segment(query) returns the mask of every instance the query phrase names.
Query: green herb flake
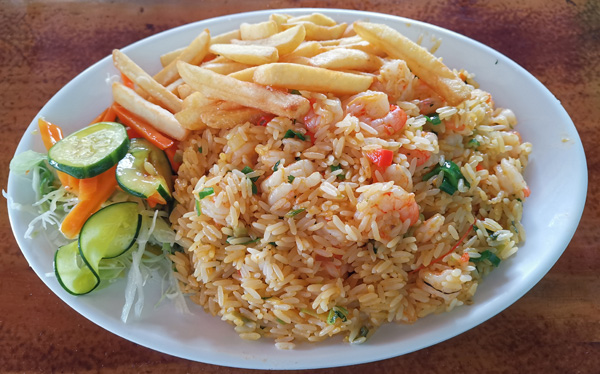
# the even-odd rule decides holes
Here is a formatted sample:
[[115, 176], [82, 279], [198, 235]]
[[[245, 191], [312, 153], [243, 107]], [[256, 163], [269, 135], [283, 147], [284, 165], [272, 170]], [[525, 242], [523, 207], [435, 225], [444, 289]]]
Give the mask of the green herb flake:
[[435, 113], [432, 114], [428, 116], [429, 115], [426, 115], [424, 116], [427, 122], [429, 122], [433, 125], [437, 125], [441, 124], [441, 121], [439, 117], [439, 114]]
[[442, 182], [439, 189], [451, 195], [457, 191], [458, 187], [459, 180], [463, 179], [464, 184], [468, 187], [470, 187], [470, 185], [465, 179], [460, 170], [457, 164], [452, 161], [445, 161], [442, 165], [438, 165], [432, 170], [428, 173], [424, 175], [422, 180], [426, 181], [437, 175], [442, 171], [443, 178]]
[[288, 323], [278, 318], [276, 318], [276, 320], [279, 324], [284, 325], [285, 325]]
[[[242, 173], [247, 174], [254, 172], [255, 171], [251, 168], [247, 166], [245, 166], [241, 171]], [[259, 176], [255, 177], [250, 178], [250, 180], [253, 182], [255, 182], [260, 178], [258, 177]]]
[[284, 135], [282, 139], [293, 138], [295, 137], [303, 141], [306, 140], [306, 136], [303, 134], [299, 132], [288, 129]]
[[272, 246], [276, 247], [277, 246], [276, 242], [271, 242], [267, 243], [270, 244]]
[[501, 261], [501, 260], [497, 255], [492, 252], [488, 250], [484, 250], [486, 251], [481, 252], [481, 256], [478, 258], [471, 258], [470, 261], [477, 264], [485, 260], [489, 260], [491, 264], [495, 267], [498, 267]]
[[368, 333], [369, 333], [369, 329], [365, 326], [361, 326], [359, 333], [357, 337], [359, 338], [363, 337], [367, 337]]
[[369, 242], [371, 245], [374, 253], [376, 254], [378, 253], [378, 249], [376, 245], [377, 242], [375, 240], [371, 239], [370, 238]]
[[301, 95], [300, 91], [295, 89], [293, 89], [289, 92], [292, 94], [297, 95]]
[[197, 216], [201, 216], [201, 207], [200, 202], [199, 200], [195, 200], [195, 207], [197, 215]]
[[198, 147], [198, 152], [201, 153], [203, 152], [203, 148], [202, 147]]
[[201, 200], [208, 196], [213, 195], [214, 193], [214, 188], [210, 187], [206, 188], [205, 188], [199, 192], [199, 199]]
[[331, 325], [334, 324], [339, 319], [343, 322], [347, 322], [347, 316], [348, 312], [345, 308], [337, 306], [334, 306], [329, 312], [327, 319], [327, 323]]
[[285, 214], [285, 217], [290, 218], [295, 216], [305, 211], [306, 210], [305, 208], [301, 208], [301, 209], [292, 210]]
[[467, 142], [467, 148], [475, 149], [476, 150], [481, 144], [477, 139], [473, 138]]
[[290, 175], [289, 174], [288, 179], [287, 177], [289, 183], [292, 183], [294, 181], [295, 177], [296, 176]]
[[279, 166], [281, 162], [281, 160], [277, 161], [274, 165], [273, 170], [275, 172], [277, 171]]
[[497, 240], [498, 236], [499, 236], [499, 232], [492, 232], [489, 236], [490, 239], [494, 241]]
[[262, 300], [267, 300], [271, 298], [273, 296], [264, 296], [266, 297], [261, 297]]

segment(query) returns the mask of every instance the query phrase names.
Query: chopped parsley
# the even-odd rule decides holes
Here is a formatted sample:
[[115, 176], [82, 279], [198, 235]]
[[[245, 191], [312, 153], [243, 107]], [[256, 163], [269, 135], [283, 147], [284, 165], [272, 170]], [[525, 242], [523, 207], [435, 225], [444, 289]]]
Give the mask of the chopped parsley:
[[204, 199], [206, 197], [214, 194], [214, 188], [210, 187], [207, 187], [200, 191], [198, 195], [200, 200]]
[[[257, 187], [255, 183], [259, 178], [258, 176], [256, 177], [254, 177], [250, 178], [250, 179], [252, 183], [252, 192], [253, 194], [257, 194]], [[247, 174], [252, 173], [254, 170], [251, 168], [247, 166], [245, 166], [241, 171], [243, 172], [241, 173]]]
[[293, 89], [289, 92], [292, 94], [297, 95], [301, 95], [300, 91], [295, 89]]
[[467, 142], [467, 148], [477, 149], [481, 144], [477, 139], [473, 138]]
[[295, 216], [305, 211], [307, 209], [303, 208], [298, 209], [292, 210], [285, 214], [285, 217], [290, 218]]
[[458, 187], [459, 180], [463, 179], [464, 183], [468, 188], [470, 185], [464, 178], [457, 164], [452, 161], [446, 161], [441, 165], [438, 164], [435, 168], [422, 177], [424, 181], [428, 180], [434, 176], [438, 175], [442, 171], [443, 175], [443, 179], [439, 189], [451, 195], [457, 191]]
[[429, 122], [433, 125], [437, 125], [441, 124], [441, 121], [439, 117], [439, 114], [435, 113], [434, 113], [430, 115], [424, 115], [425, 118], [427, 122]]
[[290, 175], [287, 177], [289, 183], [292, 183], [294, 181], [295, 177], [296, 176]]
[[293, 138], [295, 137], [303, 141], [305, 141], [307, 137], [303, 134], [299, 132], [289, 129], [288, 129], [284, 135], [282, 139]]
[[486, 250], [481, 253], [481, 257], [475, 258], [470, 258], [470, 261], [476, 263], [480, 263], [480, 262], [485, 260], [489, 260], [490, 262], [494, 267], [498, 267], [501, 261], [501, 259], [495, 254], [488, 250]]
[[279, 160], [274, 164], [273, 171], [275, 172], [277, 171], [279, 166], [281, 162], [281, 160]]
[[331, 324], [335, 324], [335, 322], [339, 319], [343, 322], [347, 321], [348, 310], [343, 307], [338, 306], [334, 306], [329, 312], [327, 319], [327, 323], [331, 325]]
[[[333, 172], [337, 171], [342, 169], [342, 166], [338, 164], [339, 165], [330, 165], [330, 170]], [[341, 174], [337, 174], [337, 179], [344, 180], [345, 180], [345, 176], [342, 172]]]

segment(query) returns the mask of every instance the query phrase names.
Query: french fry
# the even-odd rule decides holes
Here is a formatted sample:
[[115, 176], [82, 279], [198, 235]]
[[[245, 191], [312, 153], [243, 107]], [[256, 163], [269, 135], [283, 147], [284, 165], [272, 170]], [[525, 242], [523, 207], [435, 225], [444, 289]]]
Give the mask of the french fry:
[[328, 51], [333, 50], [339, 48], [353, 49], [362, 51], [379, 57], [384, 57], [388, 54], [380, 48], [370, 43], [365, 40], [361, 40], [360, 42], [345, 44], [326, 46], [322, 47], [323, 51]]
[[277, 24], [278, 30], [278, 31], [282, 31], [286, 29], [281, 26], [292, 16], [285, 14], [275, 13], [270, 15], [269, 19]]
[[114, 64], [119, 71], [144, 90], [144, 91], [164, 105], [167, 109], [174, 113], [180, 111], [182, 102], [176, 95], [157, 82], [147, 73], [132, 60], [118, 49], [114, 49], [112, 55]]
[[178, 91], [178, 87], [182, 84], [183, 84], [183, 80], [180, 78], [178, 79], [166, 87], [165, 88], [169, 91], [176, 95], [177, 95]]
[[241, 63], [234, 61], [228, 59], [224, 57], [218, 57], [210, 61], [204, 63], [200, 66], [204, 68], [215, 72], [220, 74], [227, 75], [231, 73], [246, 69], [250, 67], [250, 65]]
[[265, 112], [296, 119], [301, 118], [307, 113], [310, 107], [309, 101], [303, 97], [275, 90], [271, 90], [263, 86], [253, 83], [240, 81], [232, 77], [220, 75], [208, 70], [179, 61], [178, 66], [179, 72], [185, 82], [193, 88], [209, 97], [232, 102], [248, 107], [259, 109]]
[[186, 47], [182, 47], [177, 49], [170, 52], [168, 52], [160, 56], [161, 66], [162, 64], [163, 68], [165, 67], [171, 62], [177, 58], [185, 48]]
[[327, 93], [346, 94], [354, 94], [367, 90], [373, 81], [373, 77], [330, 70], [322, 68], [286, 63], [276, 63], [258, 66], [254, 74], [253, 80], [260, 84], [270, 86]]
[[331, 18], [324, 15], [320, 13], [314, 13], [312, 14], [289, 18], [286, 23], [306, 22], [310, 22], [320, 26], [336, 26], [336, 21]]
[[185, 128], [193, 131], [206, 129], [207, 125], [202, 121], [200, 113], [196, 108], [188, 108], [190, 109], [185, 109], [175, 114], [176, 120]]
[[319, 42], [315, 41], [305, 41], [298, 46], [295, 50], [288, 54], [280, 57], [280, 61], [285, 58], [297, 56], [302, 57], [312, 57], [317, 55], [320, 53], [324, 52], [324, 50]]
[[301, 56], [287, 55], [285, 58], [281, 58], [279, 62], [285, 63], [289, 63], [303, 65], [313, 66], [313, 65], [310, 58]]
[[195, 92], [186, 99], [184, 103], [185, 109], [175, 115], [182, 125], [191, 130], [198, 130], [206, 127], [219, 128], [231, 128], [241, 123], [249, 122], [254, 122], [265, 113], [255, 108], [248, 108], [232, 102], [210, 99], [203, 95], [199, 92]]
[[278, 61], [279, 57], [276, 47], [248, 45], [224, 44], [212, 44], [208, 50], [212, 53], [217, 54], [237, 62], [249, 65], [259, 65]]
[[249, 82], [253, 82], [253, 78], [254, 72], [256, 69], [256, 67], [249, 67], [249, 68], [235, 72], [229, 73], [228, 76], [235, 78], [242, 81]]
[[215, 36], [211, 38], [210, 44], [226, 44], [231, 42], [231, 40], [240, 38], [240, 31], [241, 30], [238, 29], [231, 31], [220, 34]]
[[405, 37], [395, 30], [385, 25], [365, 22], [354, 22], [354, 29], [359, 36], [387, 52], [391, 57], [405, 60], [411, 71], [431, 87], [437, 93], [447, 101], [450, 105], [455, 106], [470, 97], [470, 90], [468, 86], [437, 58], [422, 47]]
[[350, 70], [373, 71], [379, 69], [383, 63], [379, 57], [358, 50], [342, 48], [336, 48], [313, 57], [310, 59], [310, 63], [314, 66], [336, 70]]
[[281, 25], [285, 28], [290, 28], [296, 25], [301, 24], [305, 27], [306, 35], [305, 40], [324, 40], [337, 39], [341, 37], [347, 27], [347, 23], [341, 23], [334, 26], [323, 26], [319, 25], [309, 22], [301, 21], [303, 22], [292, 23], [288, 23]]
[[342, 36], [343, 37], [351, 37], [356, 35], [356, 32], [355, 32], [352, 24], [347, 27]]
[[194, 92], [194, 91], [190, 86], [185, 83], [184, 83], [179, 86], [178, 87], [178, 94], [181, 99], [184, 100]]
[[231, 44], [252, 45], [275, 47], [278, 51], [279, 55], [282, 55], [290, 53], [296, 49], [304, 40], [306, 33], [303, 25], [298, 25], [264, 39], [252, 40], [253, 41], [243, 40], [232, 40]]
[[270, 20], [268, 21], [262, 22], [254, 24], [244, 23], [240, 24], [240, 36], [242, 40], [250, 40], [263, 39], [272, 36], [278, 32], [278, 24], [274, 21]]
[[113, 97], [116, 102], [134, 114], [145, 120], [161, 132], [178, 140], [182, 140], [186, 138], [188, 134], [188, 130], [182, 127], [173, 114], [159, 106], [146, 101], [133, 90], [116, 81], [112, 86]]
[[197, 64], [201, 62], [208, 52], [210, 37], [208, 30], [204, 30], [201, 34], [192, 41], [179, 55], [157, 74], [153, 77], [157, 82], [165, 86], [171, 83], [179, 78], [177, 67], [177, 62], [182, 61], [193, 64]]

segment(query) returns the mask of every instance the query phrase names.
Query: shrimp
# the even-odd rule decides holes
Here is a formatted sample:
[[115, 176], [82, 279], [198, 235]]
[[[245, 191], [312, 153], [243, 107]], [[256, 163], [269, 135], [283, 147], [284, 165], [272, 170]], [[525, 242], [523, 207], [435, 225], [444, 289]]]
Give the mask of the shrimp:
[[370, 238], [377, 240], [391, 240], [391, 236], [403, 234], [398, 230], [401, 230], [403, 225], [405, 229], [415, 224], [419, 219], [419, 208], [416, 202], [414, 193], [409, 193], [402, 188], [391, 183], [374, 183], [361, 193], [357, 200], [357, 209], [353, 217], [358, 221], [362, 223], [363, 218], [373, 219]]
[[430, 240], [433, 236], [439, 232], [445, 220], [445, 217], [438, 213], [428, 219], [420, 226], [416, 229], [414, 235], [418, 242], [426, 242]]
[[412, 191], [413, 187], [412, 177], [409, 171], [404, 167], [398, 164], [393, 164], [386, 168], [382, 175], [383, 179], [387, 181], [393, 181], [397, 185], [401, 187], [408, 192]]
[[312, 93], [306, 97], [310, 103], [310, 109], [303, 119], [304, 124], [309, 132], [316, 133], [319, 128], [338, 122], [343, 118], [343, 113], [340, 100], [335, 97], [327, 97], [326, 95], [317, 93]]
[[500, 163], [494, 167], [495, 174], [498, 180], [500, 187], [509, 194], [516, 194], [522, 191], [524, 194], [528, 195], [530, 191], [525, 181], [523, 176], [515, 164], [515, 159], [502, 159]]
[[407, 118], [406, 112], [394, 104], [390, 105], [388, 97], [384, 92], [367, 91], [351, 97], [346, 107], [346, 112], [356, 117], [362, 122], [374, 128], [380, 136], [385, 135], [392, 135], [402, 130], [406, 124]]
[[400, 147], [399, 152], [405, 154], [407, 157], [409, 164], [414, 158], [416, 161], [416, 166], [418, 167], [423, 165], [429, 160], [431, 156], [431, 152], [429, 151], [422, 150], [418, 149], [409, 149], [401, 148]]
[[444, 270], [437, 270], [425, 269], [420, 272], [417, 281], [417, 286], [433, 295], [440, 297], [447, 301], [448, 301], [456, 297], [458, 293], [462, 290], [464, 282], [471, 280], [470, 276], [463, 277], [463, 272], [459, 269], [448, 268]]

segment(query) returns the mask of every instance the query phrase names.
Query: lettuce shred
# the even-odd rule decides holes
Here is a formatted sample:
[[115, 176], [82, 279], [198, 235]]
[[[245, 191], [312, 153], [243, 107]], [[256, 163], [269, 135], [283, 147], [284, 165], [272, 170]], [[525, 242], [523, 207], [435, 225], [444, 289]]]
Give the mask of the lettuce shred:
[[[166, 299], [171, 300], [180, 313], [190, 313], [186, 300], [174, 275], [169, 255], [175, 246], [175, 234], [166, 220], [167, 213], [163, 211], [147, 210], [142, 200], [122, 192], [116, 192], [107, 204], [133, 200], [139, 203], [142, 216], [142, 226], [136, 242], [132, 248], [116, 258], [102, 260], [99, 265], [101, 282], [98, 289], [103, 288], [126, 276], [125, 301], [121, 315], [122, 322], [127, 322], [133, 308], [135, 318], [140, 318], [144, 304], [144, 286], [149, 278], [155, 275], [161, 276], [161, 297], [156, 306]], [[61, 223], [67, 214], [78, 202], [77, 197], [61, 186], [53, 168], [48, 165], [46, 155], [31, 151], [26, 151], [15, 156], [10, 164], [11, 172], [31, 179], [31, 185], [36, 200], [32, 205], [15, 202], [4, 190], [2, 193], [11, 209], [26, 212], [34, 217], [30, 222], [24, 235], [28, 240], [41, 232], [55, 248], [69, 243], [59, 230]]]

